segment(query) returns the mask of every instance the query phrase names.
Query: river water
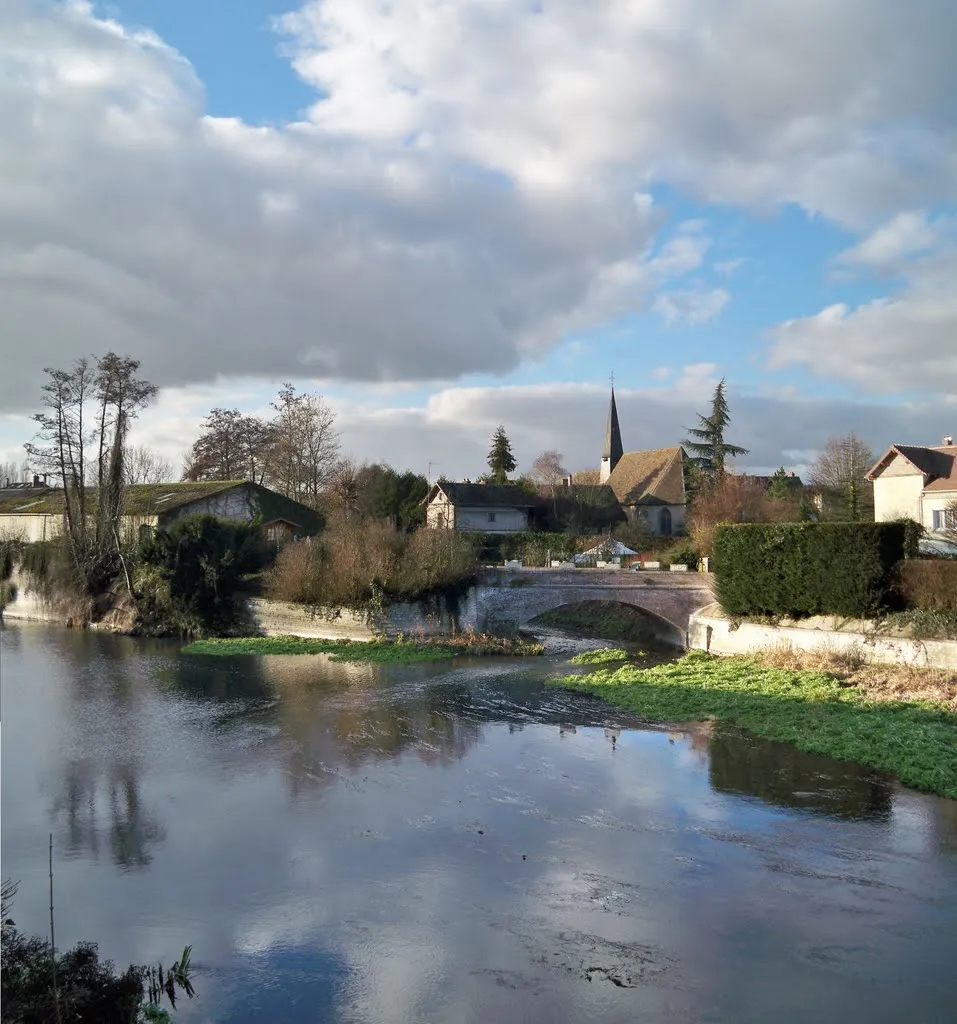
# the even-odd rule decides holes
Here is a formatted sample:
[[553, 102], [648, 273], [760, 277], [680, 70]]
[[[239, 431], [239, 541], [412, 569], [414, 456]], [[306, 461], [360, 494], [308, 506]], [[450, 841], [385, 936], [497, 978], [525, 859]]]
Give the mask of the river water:
[[334, 665], [325, 656], [212, 658], [180, 655], [178, 645], [25, 625], [2, 630], [2, 873], [21, 882], [12, 915], [23, 930], [47, 931], [47, 840], [54, 834], [57, 945], [93, 938], [118, 963], [173, 960], [187, 943], [193, 944], [197, 998], [181, 1006], [181, 1020], [242, 1022], [729, 1021], [953, 1022], [957, 1017], [953, 959], [957, 940], [957, 803], [910, 792], [867, 770], [732, 734], [650, 728], [594, 700], [544, 687], [548, 675], [565, 669], [564, 655], [520, 662], [491, 659], [398, 667]]

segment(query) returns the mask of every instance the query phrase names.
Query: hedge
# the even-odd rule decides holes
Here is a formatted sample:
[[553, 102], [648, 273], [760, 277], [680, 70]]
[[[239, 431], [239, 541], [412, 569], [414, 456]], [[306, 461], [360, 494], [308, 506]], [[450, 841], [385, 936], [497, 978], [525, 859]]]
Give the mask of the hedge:
[[789, 523], [728, 525], [717, 527], [714, 549], [716, 595], [724, 610], [733, 615], [776, 615], [794, 617], [831, 614], [865, 618], [900, 605], [895, 569], [905, 554], [905, 526], [900, 523]]
[[909, 559], [899, 567], [902, 596], [909, 607], [930, 611], [957, 613], [957, 560], [949, 559]]

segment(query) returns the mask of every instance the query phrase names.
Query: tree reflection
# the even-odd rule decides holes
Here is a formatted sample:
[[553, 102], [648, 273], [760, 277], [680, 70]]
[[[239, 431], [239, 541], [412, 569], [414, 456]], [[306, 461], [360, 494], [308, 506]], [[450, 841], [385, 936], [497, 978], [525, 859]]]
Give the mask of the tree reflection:
[[710, 783], [716, 791], [756, 796], [765, 801], [783, 806], [817, 811], [849, 819], [886, 819], [891, 813], [892, 791], [889, 777], [868, 767], [801, 751], [788, 744], [759, 738], [739, 730], [718, 727], [710, 739]]
[[165, 830], [143, 805], [140, 795], [139, 768], [133, 760], [124, 760], [112, 763], [101, 773], [89, 760], [71, 760], [64, 766], [63, 795], [54, 802], [50, 816], [57, 822], [65, 818], [66, 850], [73, 856], [88, 852], [98, 860], [102, 847], [108, 847], [113, 862], [126, 869], [146, 867], [152, 860], [151, 846], [166, 838]]

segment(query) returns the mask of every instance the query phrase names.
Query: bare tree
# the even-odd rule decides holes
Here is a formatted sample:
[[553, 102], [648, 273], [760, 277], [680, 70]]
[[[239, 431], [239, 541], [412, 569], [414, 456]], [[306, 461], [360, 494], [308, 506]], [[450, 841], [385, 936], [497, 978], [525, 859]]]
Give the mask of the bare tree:
[[27, 461], [19, 464], [14, 460], [10, 460], [0, 463], [0, 486], [4, 486], [8, 483], [16, 483], [21, 482], [26, 479], [29, 468]]
[[172, 463], [165, 459], [161, 454], [145, 445], [128, 446], [124, 461], [124, 472], [126, 485], [147, 484], [155, 484], [173, 481], [175, 477], [175, 471]]
[[563, 454], [554, 450], [546, 450], [535, 459], [532, 465], [529, 476], [535, 484], [553, 489], [561, 485], [568, 474], [563, 465]]
[[205, 419], [200, 434], [192, 446], [183, 475], [186, 480], [232, 480], [242, 478], [261, 484], [267, 472], [273, 439], [273, 427], [269, 422], [254, 416], [245, 416], [237, 409], [214, 408]]
[[315, 507], [319, 506], [326, 484], [337, 465], [340, 446], [340, 434], [335, 428], [335, 414], [319, 394], [297, 393], [293, 385], [287, 382], [283, 385], [273, 406], [276, 411], [268, 469], [268, 477], [277, 490], [294, 499]]
[[865, 442], [853, 432], [848, 435], [829, 437], [811, 468], [810, 477], [812, 485], [820, 490], [822, 501], [822, 512], [825, 518], [855, 521], [869, 520], [873, 518], [873, 488], [866, 476], [874, 461], [873, 452]]
[[577, 470], [573, 475], [573, 483], [577, 485], [584, 485], [591, 486], [600, 484], [600, 471], [596, 469]]
[[[24, 445], [34, 464], [61, 480], [64, 492], [64, 526], [68, 551], [78, 584], [93, 594], [116, 574], [119, 555], [118, 526], [122, 508], [126, 438], [130, 422], [157, 392], [155, 386], [136, 377], [139, 361], [110, 352], [92, 364], [85, 358], [79, 359], [68, 370], [47, 368], [48, 382], [42, 389], [44, 410], [33, 417], [39, 428], [34, 442]], [[87, 492], [95, 484], [95, 497]]]

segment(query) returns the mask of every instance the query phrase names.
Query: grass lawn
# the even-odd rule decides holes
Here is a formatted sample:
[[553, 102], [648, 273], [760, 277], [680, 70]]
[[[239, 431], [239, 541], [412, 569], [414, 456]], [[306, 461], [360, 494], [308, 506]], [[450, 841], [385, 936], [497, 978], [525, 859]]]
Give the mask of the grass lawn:
[[760, 736], [793, 744], [799, 749], [851, 761], [893, 773], [908, 786], [957, 799], [957, 714], [942, 702], [874, 699], [866, 691], [827, 672], [771, 667], [745, 657], [717, 658], [694, 650], [677, 661], [646, 668], [631, 663], [551, 680], [556, 685], [598, 696], [650, 720], [672, 722], [715, 720], [734, 723]]
[[183, 653], [220, 655], [315, 654], [330, 654], [335, 662], [353, 662], [401, 663], [447, 659], [460, 655], [483, 656], [534, 656], [542, 653], [541, 645], [518, 639], [468, 634], [448, 639], [413, 639], [403, 638], [362, 641], [310, 638], [291, 636], [218, 638], [196, 641], [183, 648]]

